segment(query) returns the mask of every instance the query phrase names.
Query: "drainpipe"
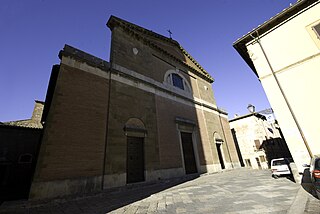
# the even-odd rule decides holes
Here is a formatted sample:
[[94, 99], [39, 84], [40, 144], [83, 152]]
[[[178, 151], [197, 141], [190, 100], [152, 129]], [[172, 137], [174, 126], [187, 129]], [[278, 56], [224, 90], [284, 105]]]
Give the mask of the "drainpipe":
[[[101, 188], [102, 192], [104, 188], [104, 184], [105, 170], [106, 162], [107, 154], [106, 156], [107, 151], [108, 137], [109, 119], [110, 112], [111, 94], [111, 85], [112, 81], [111, 80], [111, 76], [113, 61], [113, 50], [112, 45], [111, 43], [110, 54], [109, 71], [109, 79], [108, 84], [109, 82], [108, 93], [108, 100], [107, 107], [106, 124], [105, 140], [104, 151], [103, 166], [102, 173]], [[112, 32], [111, 34], [111, 42], [112, 40]]]
[[257, 37], [254, 37], [254, 36], [250, 34], [250, 35], [259, 45], [267, 62], [270, 69], [280, 91], [291, 114], [297, 127], [305, 145], [309, 154], [310, 158], [314, 157], [313, 156], [312, 152], [308, 144], [303, 132], [299, 123], [286, 96], [277, 77], [271, 64], [261, 43], [260, 38], [258, 32], [255, 33], [257, 33]]
[[221, 119], [220, 112], [220, 110], [218, 111], [219, 115], [219, 119], [222, 130], [226, 144], [227, 149], [229, 158], [231, 163], [232, 168], [234, 168], [234, 167], [231, 157], [229, 149], [227, 142], [226, 136], [225, 133]]

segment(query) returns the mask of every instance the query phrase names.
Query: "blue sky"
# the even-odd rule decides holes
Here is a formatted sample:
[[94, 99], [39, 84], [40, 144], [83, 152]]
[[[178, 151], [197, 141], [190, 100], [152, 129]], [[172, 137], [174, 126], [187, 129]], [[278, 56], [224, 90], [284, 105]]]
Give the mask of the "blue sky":
[[159, 1], [145, 0], [127, 1], [119, 0], [28, 0], [2, 0], [0, 7], [0, 103], [0, 122], [30, 118], [33, 110], [34, 100], [44, 100], [50, 75], [52, 65], [59, 63], [58, 53], [63, 47], [65, 43], [96, 56], [109, 61], [111, 31], [106, 27], [106, 23], [110, 16], [113, 15], [163, 35], [169, 36], [167, 30], [171, 30], [173, 39], [177, 40], [214, 78], [213, 89], [218, 106], [228, 111], [230, 120], [236, 113], [242, 115], [248, 112], [246, 108], [249, 103], [255, 104], [257, 111], [270, 107], [262, 87], [257, 78], [233, 48], [232, 43], [254, 28], [289, 6], [294, 0], [204, 0], [200, 1], [184, 0], [163, 0]]

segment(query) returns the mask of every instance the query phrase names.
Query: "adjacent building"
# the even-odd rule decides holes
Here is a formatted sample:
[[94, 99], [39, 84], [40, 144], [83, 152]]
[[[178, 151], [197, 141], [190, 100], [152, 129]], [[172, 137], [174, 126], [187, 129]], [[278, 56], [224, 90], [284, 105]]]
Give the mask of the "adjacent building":
[[28, 119], [18, 120], [3, 122], [4, 125], [15, 126], [19, 127], [32, 128], [37, 128], [42, 129], [43, 127], [41, 123], [42, 113], [43, 113], [44, 103], [43, 101], [35, 100], [35, 102], [33, 112], [31, 118]]
[[44, 103], [36, 100], [32, 116], [30, 119], [5, 122], [0, 123], [0, 201], [28, 198], [30, 187], [36, 163], [42, 131], [41, 117]]
[[283, 138], [280, 127], [275, 120], [271, 121], [267, 120], [265, 115], [258, 113], [252, 113], [240, 116], [237, 116], [229, 121], [234, 140], [239, 152], [240, 162], [244, 166], [256, 169], [268, 169], [270, 166], [271, 160], [275, 158], [291, 158], [291, 155], [284, 138]]
[[239, 161], [227, 118], [227, 113], [217, 107], [211, 85], [214, 80], [202, 66], [176, 41], [111, 15], [107, 25], [112, 33], [110, 62], [98, 58], [70, 46], [66, 45], [59, 54], [60, 64], [53, 66], [47, 93], [42, 121], [44, 129], [36, 170], [31, 188], [30, 198], [47, 198], [98, 191], [105, 189], [184, 176], [190, 174], [209, 173], [231, 168], [240, 167]]
[[320, 0], [301, 0], [279, 13], [236, 41], [233, 45], [238, 52], [261, 82], [271, 105], [274, 110], [293, 158], [299, 171], [303, 172], [303, 164], [310, 162], [310, 157], [319, 153], [320, 149], [319, 138], [319, 124], [320, 116], [317, 112], [320, 107], [320, 103], [317, 98], [317, 94], [320, 89], [320, 74], [319, 70], [320, 66]]

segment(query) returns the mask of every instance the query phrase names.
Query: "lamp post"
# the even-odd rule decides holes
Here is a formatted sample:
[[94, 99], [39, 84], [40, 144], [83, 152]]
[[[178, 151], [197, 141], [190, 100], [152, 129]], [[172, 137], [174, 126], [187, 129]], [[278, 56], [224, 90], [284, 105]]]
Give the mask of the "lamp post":
[[250, 111], [248, 112], [255, 113], [255, 106], [251, 104], [248, 104], [247, 109]]

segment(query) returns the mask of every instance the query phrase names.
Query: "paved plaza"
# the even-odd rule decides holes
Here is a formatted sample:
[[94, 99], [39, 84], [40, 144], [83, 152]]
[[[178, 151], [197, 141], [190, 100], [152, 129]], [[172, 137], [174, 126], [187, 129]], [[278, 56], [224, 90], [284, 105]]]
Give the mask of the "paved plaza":
[[28, 201], [12, 202], [5, 202], [0, 208], [0, 213], [36, 213], [98, 213], [129, 213], [224, 213], [228, 214], [245, 213], [311, 213], [313, 214], [320, 213], [320, 201], [316, 199], [305, 191], [301, 186], [285, 178], [273, 179], [269, 170], [255, 170], [242, 168], [209, 175], [206, 175], [184, 181], [178, 180], [173, 181], [134, 187], [110, 192], [104, 192], [96, 195], [79, 198], [60, 199], [48, 202], [32, 202]]

